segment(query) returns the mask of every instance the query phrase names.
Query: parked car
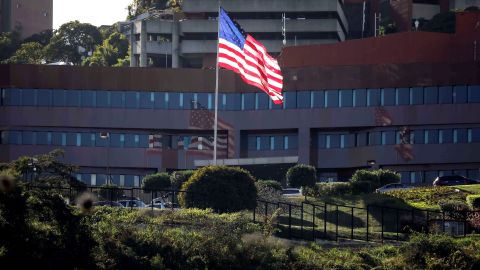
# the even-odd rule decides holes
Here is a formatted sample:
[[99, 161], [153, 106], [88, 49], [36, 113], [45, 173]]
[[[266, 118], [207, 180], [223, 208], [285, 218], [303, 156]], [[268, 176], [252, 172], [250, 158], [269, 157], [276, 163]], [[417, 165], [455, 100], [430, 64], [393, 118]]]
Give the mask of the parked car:
[[282, 189], [282, 195], [287, 197], [298, 196], [303, 196], [302, 191], [301, 189], [295, 188], [284, 188], [286, 189]]
[[377, 189], [376, 190], [377, 193], [382, 193], [394, 190], [403, 189], [410, 189], [414, 187], [410, 186], [400, 183], [391, 183], [393, 184], [388, 184], [381, 187]]
[[154, 199], [150, 202], [151, 203], [146, 206], [150, 208], [152, 207], [160, 209], [164, 209], [166, 208], [165, 205], [164, 199], [161, 197], [159, 197]]
[[139, 200], [121, 200], [117, 202], [119, 203], [125, 207], [132, 208], [145, 208], [146, 206], [146, 205], [143, 201]]
[[480, 184], [479, 180], [470, 179], [463, 176], [455, 175], [451, 175], [453, 176], [441, 176], [436, 178], [433, 183], [433, 186], [444, 186], [463, 185]]
[[99, 202], [94, 202], [93, 205], [96, 206], [102, 206], [119, 207], [124, 207], [121, 203], [113, 201], [97, 201]]

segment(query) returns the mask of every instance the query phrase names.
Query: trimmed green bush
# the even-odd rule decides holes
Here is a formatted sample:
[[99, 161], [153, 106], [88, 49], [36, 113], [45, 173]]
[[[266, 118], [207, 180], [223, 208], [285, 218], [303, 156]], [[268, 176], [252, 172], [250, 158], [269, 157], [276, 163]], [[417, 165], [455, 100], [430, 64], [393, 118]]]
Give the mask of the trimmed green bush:
[[469, 208], [467, 204], [463, 201], [454, 201], [448, 200], [450, 201], [441, 201], [439, 204], [440, 210], [445, 213], [448, 217], [456, 219], [464, 219], [466, 214], [464, 213], [469, 210]]
[[308, 196], [320, 197], [323, 196], [336, 196], [353, 195], [357, 195], [371, 192], [370, 183], [363, 181], [359, 181], [357, 182], [331, 182], [327, 183], [327, 182], [318, 183], [312, 188], [308, 188], [304, 190], [304, 194]]
[[370, 182], [371, 188], [373, 190], [383, 186], [387, 184], [400, 182], [400, 175], [393, 171], [381, 169], [377, 170], [368, 170], [362, 169], [364, 170], [357, 170], [352, 177], [351, 180], [353, 182], [361, 181]]
[[255, 182], [257, 189], [266, 188], [271, 188], [275, 190], [282, 191], [283, 187], [282, 189], [281, 183], [275, 180], [259, 180]]
[[353, 181], [349, 183], [351, 184], [352, 194], [363, 194], [372, 192], [371, 183], [366, 181]]
[[303, 164], [299, 164], [290, 168], [287, 172], [286, 176], [288, 184], [291, 187], [297, 188], [306, 187], [313, 187], [316, 183], [316, 171], [315, 167], [308, 165]]
[[170, 175], [170, 179], [171, 185], [173, 189], [177, 190], [181, 189], [182, 186], [184, 182], [188, 181], [188, 179], [192, 176], [195, 171], [193, 170], [186, 170], [184, 171], [175, 171]]
[[466, 198], [467, 203], [469, 207], [473, 210], [477, 210], [480, 209], [480, 194], [475, 194], [477, 195], [468, 195]]
[[182, 207], [191, 207], [200, 206], [212, 209], [217, 212], [234, 212], [244, 210], [252, 210], [256, 205], [257, 191], [255, 185], [255, 181], [249, 172], [243, 169], [235, 167], [217, 166], [207, 166], [196, 171], [182, 186], [182, 190], [187, 192], [179, 194], [179, 201]]
[[255, 185], [257, 189], [257, 195], [259, 199], [267, 201], [280, 201], [282, 198], [282, 188], [281, 184], [277, 181], [273, 180], [259, 180], [255, 182]]
[[159, 173], [148, 175], [143, 179], [142, 188], [144, 191], [149, 192], [153, 191], [169, 189], [171, 186], [170, 177], [168, 173], [162, 172], [160, 173]]

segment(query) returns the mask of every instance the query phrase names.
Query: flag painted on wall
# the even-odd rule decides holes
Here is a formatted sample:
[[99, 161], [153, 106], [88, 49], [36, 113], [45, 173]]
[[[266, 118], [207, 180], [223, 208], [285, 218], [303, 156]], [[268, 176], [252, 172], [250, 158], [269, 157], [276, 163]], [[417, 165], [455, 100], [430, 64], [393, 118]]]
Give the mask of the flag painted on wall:
[[279, 66], [277, 60], [270, 56], [267, 52], [265, 47], [251, 36], [245, 33], [241, 27], [234, 21], [230, 19], [227, 13], [220, 7], [219, 21], [220, 25], [218, 51], [218, 62], [219, 66], [233, 71], [239, 74], [246, 83], [259, 88], [266, 92], [275, 104], [283, 104], [283, 98], [282, 91], [283, 85], [283, 77]]

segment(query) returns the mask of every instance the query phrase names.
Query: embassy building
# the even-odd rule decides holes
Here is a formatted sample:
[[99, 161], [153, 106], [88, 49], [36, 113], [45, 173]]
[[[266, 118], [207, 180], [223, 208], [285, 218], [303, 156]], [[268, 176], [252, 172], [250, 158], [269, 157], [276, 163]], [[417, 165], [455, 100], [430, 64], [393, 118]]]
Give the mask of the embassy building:
[[[273, 104], [266, 94], [244, 83], [238, 75], [226, 70], [220, 70], [219, 121], [219, 164], [246, 167], [258, 178], [282, 179], [287, 169], [297, 163], [309, 164], [316, 167], [320, 181], [347, 180], [355, 170], [363, 168], [386, 168], [401, 172], [402, 182], [427, 186], [439, 175], [457, 174], [479, 179], [480, 157], [480, 49], [474, 46], [476, 40], [480, 40], [480, 31], [474, 31], [480, 17], [479, 13], [457, 13], [456, 34], [416, 32], [405, 32], [381, 37], [347, 41], [335, 44], [289, 47], [283, 50], [280, 60], [285, 80], [284, 87], [285, 103], [280, 106]], [[114, 183], [123, 186], [140, 186], [143, 176], [154, 172], [191, 169], [211, 164], [212, 156], [215, 70], [191, 69], [117, 68], [29, 65], [0, 65], [1, 106], [0, 111], [0, 162], [8, 162], [21, 156], [42, 154], [58, 148], [65, 149], [65, 161], [79, 166], [77, 177], [88, 184], [103, 185], [110, 174]]]

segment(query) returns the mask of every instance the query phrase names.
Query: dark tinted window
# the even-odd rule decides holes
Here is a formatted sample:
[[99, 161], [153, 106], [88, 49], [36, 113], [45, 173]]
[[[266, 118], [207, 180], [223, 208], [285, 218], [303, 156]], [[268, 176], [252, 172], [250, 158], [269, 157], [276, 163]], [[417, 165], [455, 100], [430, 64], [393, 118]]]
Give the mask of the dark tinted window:
[[453, 101], [456, 105], [457, 104], [467, 103], [468, 96], [467, 91], [467, 87], [465, 86], [454, 86], [453, 91]]
[[424, 98], [424, 89], [421, 87], [412, 87], [414, 88], [410, 88], [410, 104], [415, 105], [419, 105], [423, 104]]
[[253, 110], [255, 107], [255, 93], [246, 93], [242, 94], [242, 110]]
[[438, 88], [436, 87], [425, 87], [424, 90], [424, 104], [438, 104]]
[[408, 88], [397, 88], [396, 91], [396, 105], [409, 105], [410, 103], [410, 89]]
[[342, 107], [352, 107], [353, 105], [353, 91], [351, 90], [340, 90], [340, 95], [339, 106]]
[[36, 102], [36, 90], [34, 89], [22, 89], [22, 105], [25, 106], [35, 106]]
[[451, 129], [441, 129], [443, 130], [439, 130], [439, 143], [444, 144], [453, 143], [453, 130]]
[[473, 128], [472, 131], [472, 142], [480, 142], [480, 128]]
[[114, 108], [121, 108], [125, 107], [125, 92], [119, 91], [113, 91], [110, 93], [111, 99], [111, 106]]
[[53, 100], [53, 106], [58, 107], [62, 107], [66, 106], [66, 97], [65, 90], [52, 90]]
[[288, 135], [287, 138], [288, 143], [288, 147], [284, 146], [285, 148], [290, 149], [297, 149], [298, 147], [298, 136], [296, 135]]
[[119, 134], [111, 133], [110, 136], [110, 146], [114, 147], [118, 147], [120, 148], [124, 146], [124, 136], [123, 134]]
[[395, 92], [396, 92], [394, 88], [386, 88], [381, 90], [381, 96], [382, 106], [390, 106], [395, 105]]
[[30, 131], [23, 131], [22, 134], [22, 144], [25, 145], [34, 145], [35, 143], [35, 133]]
[[424, 144], [425, 142], [424, 135], [424, 130], [413, 130], [413, 143], [416, 144]]
[[325, 107], [325, 95], [324, 91], [313, 91], [312, 93], [313, 103], [313, 107], [316, 108], [321, 108]]
[[256, 93], [255, 104], [255, 109], [260, 110], [268, 109], [269, 98], [268, 95], [262, 92], [263, 93]]
[[438, 130], [425, 130], [425, 144], [438, 144], [439, 140], [438, 142]]
[[381, 104], [381, 90], [379, 89], [367, 89], [367, 106], [380, 106]]
[[391, 145], [396, 143], [396, 135], [395, 131], [383, 131], [385, 132], [381, 132], [381, 144], [384, 145]]
[[367, 133], [362, 133], [364, 132], [355, 134], [355, 146], [359, 147], [366, 146], [367, 144]]
[[106, 108], [110, 107], [110, 92], [108, 91], [97, 91], [96, 96], [96, 105], [97, 107]]
[[300, 91], [298, 92], [297, 93], [297, 108], [311, 108], [311, 97], [312, 95], [310, 91]]
[[154, 95], [154, 108], [159, 109], [166, 109], [167, 107], [167, 105], [165, 99], [165, 93], [163, 92], [155, 92]]
[[472, 86], [468, 86], [468, 102], [471, 103], [480, 103], [480, 85], [476, 85]]
[[67, 144], [67, 138], [66, 133], [60, 132], [53, 132], [52, 135], [52, 143], [53, 145], [62, 146], [66, 146]]
[[7, 89], [5, 94], [6, 96], [6, 100], [5, 105], [16, 106], [21, 106], [22, 104], [22, 93], [20, 89]]
[[326, 141], [327, 139], [326, 146], [328, 148], [339, 148], [340, 146], [340, 134], [329, 134], [331, 135], [326, 135]]
[[322, 149], [326, 148], [326, 136], [323, 134], [319, 134], [318, 133], [316, 142], [317, 146], [316, 144], [317, 147]]
[[95, 145], [95, 134], [91, 133], [82, 133], [81, 136], [81, 146], [91, 147]]
[[111, 134], [106, 138], [102, 138], [100, 132], [96, 132], [98, 133], [95, 133], [95, 146], [100, 147], [104, 147], [108, 146], [108, 142], [110, 138]]
[[140, 97], [140, 108], [145, 109], [152, 109], [154, 105], [154, 93], [152, 92], [141, 92], [139, 93]]
[[226, 105], [226, 109], [232, 111], [236, 111], [241, 110], [241, 94], [237, 93], [233, 93], [235, 94], [226, 94], [226, 99], [227, 103]]
[[456, 143], [467, 143], [468, 141], [468, 134], [467, 129], [454, 129], [453, 134], [453, 142]]
[[168, 109], [180, 109], [180, 93], [170, 92], [169, 92], [167, 97], [168, 105]]
[[367, 93], [366, 89], [355, 89], [353, 93], [354, 97], [354, 107], [365, 107], [367, 103]]
[[149, 146], [149, 136], [145, 134], [140, 134], [142, 135], [138, 135], [139, 140], [138, 141], [138, 147], [143, 148], [148, 148]]
[[[212, 95], [208, 93], [198, 93], [197, 96], [197, 108], [208, 108], [208, 105], [209, 95]], [[240, 98], [240, 103], [241, 103], [241, 99]], [[239, 105], [241, 108], [241, 104]]]
[[67, 145], [70, 146], [80, 146], [80, 144], [77, 145], [77, 133], [67, 133]]
[[139, 108], [139, 98], [140, 94], [137, 92], [136, 92], [129, 91], [125, 92], [125, 104], [126, 108]]
[[287, 91], [289, 92], [284, 92], [284, 105], [285, 109], [295, 109], [297, 106], [297, 92], [293, 91]]
[[79, 107], [80, 105], [80, 91], [74, 90], [67, 90], [65, 91], [66, 95], [66, 106], [71, 107]]
[[22, 143], [22, 132], [18, 131], [9, 131], [8, 134], [8, 143], [12, 145], [21, 145]]
[[125, 134], [125, 141], [124, 143], [125, 147], [129, 147], [132, 148], [137, 147], [138, 143], [136, 140], [136, 135], [132, 134]]
[[39, 145], [49, 145], [52, 143], [52, 139], [51, 134], [50, 132], [36, 132], [36, 144]]
[[380, 145], [382, 142], [382, 137], [381, 132], [369, 132], [368, 135], [368, 145], [372, 146], [373, 145]]
[[40, 89], [38, 90], [37, 91], [37, 105], [40, 106], [52, 106], [52, 90], [46, 89]]
[[248, 150], [256, 150], [256, 136], [248, 136]]
[[325, 107], [330, 108], [335, 108], [339, 106], [339, 95], [338, 90], [326, 90], [325, 93]]
[[451, 104], [452, 102], [453, 94], [452, 90], [453, 91], [451, 86], [441, 86], [443, 87], [439, 87], [439, 103], [442, 104]]
[[81, 92], [81, 106], [84, 107], [96, 107], [95, 101], [95, 91], [84, 90], [82, 91]]

